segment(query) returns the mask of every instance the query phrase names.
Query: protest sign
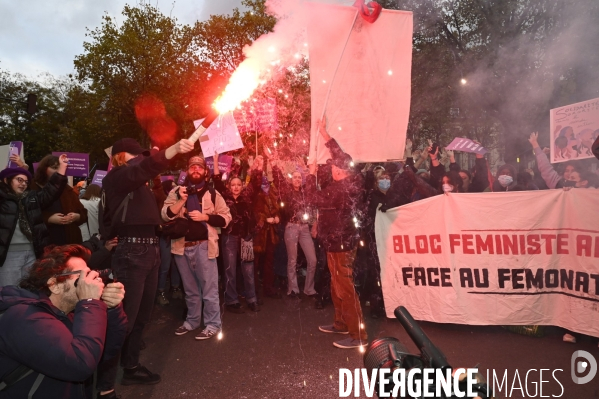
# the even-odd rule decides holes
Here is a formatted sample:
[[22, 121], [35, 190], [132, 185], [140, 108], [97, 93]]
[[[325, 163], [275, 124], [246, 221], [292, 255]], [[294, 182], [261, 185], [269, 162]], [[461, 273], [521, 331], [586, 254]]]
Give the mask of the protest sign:
[[[219, 169], [221, 173], [226, 173], [230, 172], [231, 167], [233, 159], [233, 156], [223, 155], [218, 156], [219, 162]], [[214, 158], [211, 156], [205, 158], [206, 164], [209, 169], [211, 174], [214, 174]]]
[[187, 173], [184, 171], [183, 170], [180, 174], [178, 179], [177, 180], [177, 185], [182, 185], [185, 181], [185, 177], [186, 179]]
[[554, 163], [580, 159], [593, 158], [591, 147], [593, 143], [599, 135], [599, 98], [594, 99], [553, 109], [550, 112], [550, 128], [551, 136], [550, 140], [551, 162]]
[[93, 177], [91, 184], [95, 184], [101, 186], [102, 186], [102, 182], [104, 177], [106, 176], [108, 172], [106, 171], [100, 170], [96, 170]]
[[[232, 113], [229, 112], [223, 115], [219, 115], [215, 121], [210, 126], [199, 140], [204, 156], [212, 156], [215, 152], [222, 153], [238, 149], [244, 147]], [[194, 125], [196, 129], [198, 128], [204, 119], [194, 121]]]
[[460, 137], [456, 137], [446, 148], [448, 150], [452, 150], [464, 152], [485, 155], [488, 151], [481, 145], [469, 139]]
[[444, 323], [479, 325], [554, 325], [599, 338], [599, 314], [596, 310], [599, 299], [599, 273], [596, 267], [599, 261], [599, 212], [588, 212], [599, 204], [599, 191], [587, 189], [574, 189], [569, 191], [558, 190], [440, 195], [404, 206], [377, 213], [375, 228], [386, 314], [393, 318], [393, 310], [400, 305], [405, 306], [416, 319]]
[[52, 152], [52, 155], [59, 157], [63, 154], [66, 154], [69, 162], [67, 167], [66, 176], [77, 177], [87, 177], [89, 173], [89, 154], [85, 153], [58, 152]]
[[274, 131], [278, 130], [277, 107], [277, 103], [275, 98], [265, 98], [267, 99], [254, 100], [243, 103], [240, 109], [234, 111], [234, 118], [238, 128], [239, 132], [259, 131], [262, 132]]
[[326, 114], [328, 133], [355, 162], [375, 162], [403, 158], [410, 107], [412, 45], [413, 18], [411, 12], [384, 9], [374, 23], [366, 22], [358, 13], [359, 7], [314, 3], [306, 3], [309, 8], [308, 38], [311, 96], [311, 134], [309, 158], [321, 164], [331, 157], [318, 131], [317, 122]]

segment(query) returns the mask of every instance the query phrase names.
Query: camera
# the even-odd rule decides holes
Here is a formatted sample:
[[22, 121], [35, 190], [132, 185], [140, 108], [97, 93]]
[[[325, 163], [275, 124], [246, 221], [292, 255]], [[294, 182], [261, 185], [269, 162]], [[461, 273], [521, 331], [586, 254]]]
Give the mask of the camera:
[[111, 269], [104, 269], [102, 270], [96, 270], [99, 274], [99, 276], [102, 280], [105, 285], [111, 283], [115, 282], [117, 281], [115, 272]]
[[[363, 358], [364, 366], [367, 370], [368, 375], [372, 375], [372, 369], [388, 369], [392, 371], [403, 369], [404, 371], [430, 369], [440, 370], [444, 373], [452, 370], [444, 355], [432, 342], [412, 317], [405, 307], [401, 306], [395, 309], [394, 313], [414, 343], [420, 351], [420, 355], [411, 354], [397, 338], [387, 337], [374, 340], [364, 354]], [[473, 387], [480, 398], [486, 398], [487, 385], [483, 383], [476, 383]], [[389, 393], [393, 390], [393, 383], [387, 379], [388, 383], [383, 385], [382, 390]], [[454, 391], [452, 395], [442, 394], [434, 398], [443, 399], [459, 397]], [[431, 392], [436, 392], [434, 381], [429, 387]], [[379, 385], [381, 381], [377, 378], [375, 386], [379, 387], [376, 392], [381, 392]], [[423, 384], [428, 380], [420, 378], [418, 383]], [[464, 388], [461, 381], [460, 386]]]
[[188, 196], [197, 195], [202, 190], [204, 186], [189, 185], [187, 186], [186, 187], [186, 192]]
[[[105, 285], [110, 283], [117, 282], [116, 275], [112, 269], [104, 269], [102, 270], [96, 270], [96, 271], [99, 275], [98, 277], [102, 279], [102, 281]], [[77, 286], [79, 279], [79, 278], [74, 283], [75, 287]]]

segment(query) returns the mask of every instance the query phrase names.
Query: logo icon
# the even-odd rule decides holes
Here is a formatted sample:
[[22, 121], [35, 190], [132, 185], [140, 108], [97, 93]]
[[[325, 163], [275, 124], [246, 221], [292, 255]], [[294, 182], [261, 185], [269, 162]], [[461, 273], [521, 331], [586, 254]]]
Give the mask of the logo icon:
[[[585, 384], [589, 382], [594, 378], [597, 373], [597, 362], [595, 358], [589, 353], [583, 350], [579, 350], [574, 352], [571, 358], [571, 376], [574, 383], [579, 384]], [[587, 372], [588, 369], [588, 374], [582, 378], [577, 376]]]

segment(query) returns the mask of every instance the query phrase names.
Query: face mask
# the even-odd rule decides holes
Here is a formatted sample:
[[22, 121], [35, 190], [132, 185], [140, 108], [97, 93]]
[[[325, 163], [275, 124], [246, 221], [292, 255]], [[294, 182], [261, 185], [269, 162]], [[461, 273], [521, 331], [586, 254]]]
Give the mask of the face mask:
[[448, 184], [444, 184], [443, 183], [442, 188], [444, 192], [449, 192], [453, 191], [454, 187], [452, 185]]
[[382, 179], [378, 181], [378, 188], [385, 191], [389, 189], [391, 184], [389, 179]]
[[510, 185], [513, 181], [513, 179], [511, 176], [507, 175], [501, 175], [498, 177], [498, 181], [502, 187], [506, 187]]

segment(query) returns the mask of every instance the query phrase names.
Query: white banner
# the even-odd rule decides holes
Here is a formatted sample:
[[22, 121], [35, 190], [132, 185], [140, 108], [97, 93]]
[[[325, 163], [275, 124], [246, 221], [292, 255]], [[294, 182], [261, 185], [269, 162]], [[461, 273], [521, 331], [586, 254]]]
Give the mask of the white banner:
[[410, 105], [412, 44], [413, 21], [411, 12], [388, 10], [383, 10], [375, 23], [366, 22], [359, 14], [357, 7], [309, 3], [310, 18], [308, 28], [311, 92], [311, 111], [312, 125], [309, 158], [323, 164], [331, 156], [322, 139], [318, 137], [317, 122], [326, 110], [329, 133], [356, 162], [386, 161], [403, 158]]
[[550, 144], [551, 156], [551, 162], [554, 163], [580, 159], [593, 158], [591, 147], [593, 143], [599, 134], [599, 98], [594, 99], [553, 109], [550, 112], [550, 122], [551, 140]]
[[375, 227], [386, 313], [391, 318], [397, 305], [404, 305], [416, 319], [435, 322], [477, 325], [555, 325], [599, 338], [599, 191], [592, 189], [573, 189], [569, 191], [559, 190], [441, 195], [377, 214]]

